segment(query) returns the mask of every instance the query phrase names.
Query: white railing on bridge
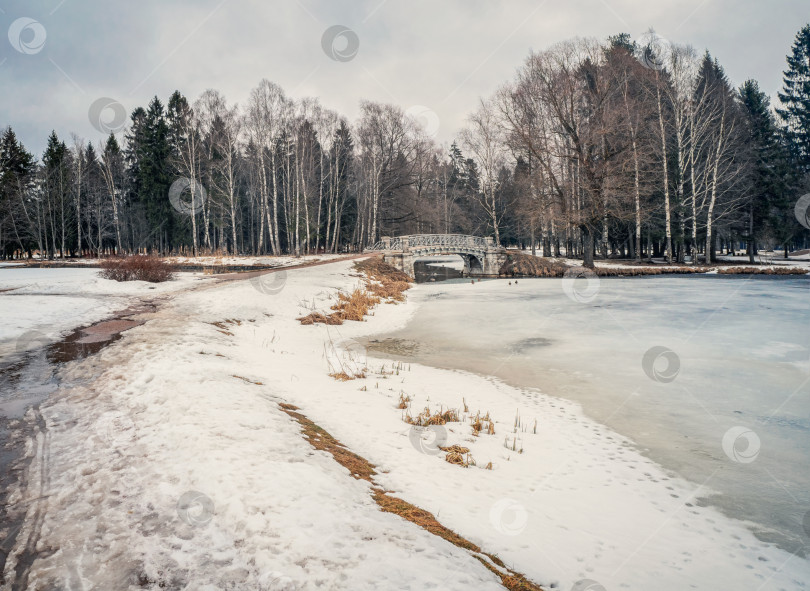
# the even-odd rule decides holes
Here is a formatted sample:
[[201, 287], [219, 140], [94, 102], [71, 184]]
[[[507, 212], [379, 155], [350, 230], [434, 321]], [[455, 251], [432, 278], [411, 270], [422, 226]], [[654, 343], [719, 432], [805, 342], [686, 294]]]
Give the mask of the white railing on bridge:
[[420, 234], [397, 237], [385, 237], [367, 249], [374, 251], [403, 251], [415, 247], [439, 247], [449, 249], [486, 249], [495, 245], [492, 239], [460, 234]]

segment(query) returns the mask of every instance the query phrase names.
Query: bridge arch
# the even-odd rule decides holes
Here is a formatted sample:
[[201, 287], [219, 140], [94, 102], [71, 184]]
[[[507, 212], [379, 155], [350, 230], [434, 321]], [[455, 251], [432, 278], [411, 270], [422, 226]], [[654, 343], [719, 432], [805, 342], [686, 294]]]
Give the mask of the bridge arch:
[[465, 275], [490, 276], [497, 276], [501, 265], [505, 258], [505, 250], [495, 244], [492, 238], [455, 234], [421, 234], [396, 237], [385, 237], [367, 250], [381, 252], [386, 261], [412, 277], [414, 276], [413, 263], [416, 258], [437, 255], [460, 255], [465, 261]]

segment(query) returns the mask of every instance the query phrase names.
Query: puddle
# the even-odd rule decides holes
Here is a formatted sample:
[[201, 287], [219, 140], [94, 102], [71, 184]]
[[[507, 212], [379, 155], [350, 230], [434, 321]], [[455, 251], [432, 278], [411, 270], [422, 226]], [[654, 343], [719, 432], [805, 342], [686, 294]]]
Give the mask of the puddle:
[[[8, 493], [18, 482], [26, 467], [23, 457], [25, 441], [34, 434], [26, 431], [32, 427], [21, 420], [30, 409], [37, 407], [60, 387], [60, 368], [63, 364], [93, 355], [120, 338], [125, 331], [145, 323], [158, 306], [154, 301], [144, 301], [120, 311], [112, 317], [89, 326], [76, 329], [59, 341], [30, 350], [21, 352], [23, 356], [0, 367], [0, 476], [0, 522], [4, 539], [0, 545], [0, 585], [7, 554], [13, 547], [24, 516], [8, 504]], [[46, 430], [43, 423], [39, 429]]]
[[383, 339], [366, 339], [364, 343], [368, 351], [394, 356], [413, 356], [411, 355], [430, 353], [431, 348], [423, 343], [414, 340], [397, 338], [387, 338]]

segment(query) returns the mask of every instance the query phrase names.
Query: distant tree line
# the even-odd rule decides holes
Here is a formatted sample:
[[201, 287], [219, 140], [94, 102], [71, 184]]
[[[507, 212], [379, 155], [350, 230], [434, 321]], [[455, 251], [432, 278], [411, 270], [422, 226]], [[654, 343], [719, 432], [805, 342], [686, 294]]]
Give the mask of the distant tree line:
[[776, 110], [754, 79], [734, 88], [716, 59], [685, 46], [668, 44], [652, 32], [635, 41], [623, 33], [603, 42], [575, 39], [529, 55], [513, 80], [482, 101], [450, 148], [437, 145], [424, 126], [396, 105], [362, 101], [359, 119], [353, 123], [312, 99], [293, 100], [275, 83], [262, 80], [243, 106], [229, 105], [219, 91], [207, 90], [192, 104], [178, 90], [164, 103], [157, 98], [134, 110], [120, 139], [113, 133], [97, 147], [73, 135], [68, 144], [53, 132], [40, 159], [27, 151], [9, 126], [0, 137], [0, 252], [3, 258], [93, 256], [141, 252], [160, 253], [296, 254], [361, 250], [384, 236], [414, 233], [464, 233], [493, 236], [499, 244], [523, 246], [546, 256], [580, 256], [591, 266], [594, 256], [636, 258], [658, 256], [680, 261], [745, 244], [752, 259], [759, 246], [807, 247], [810, 234], [793, 213], [796, 200], [810, 189], [810, 24], [796, 36]]

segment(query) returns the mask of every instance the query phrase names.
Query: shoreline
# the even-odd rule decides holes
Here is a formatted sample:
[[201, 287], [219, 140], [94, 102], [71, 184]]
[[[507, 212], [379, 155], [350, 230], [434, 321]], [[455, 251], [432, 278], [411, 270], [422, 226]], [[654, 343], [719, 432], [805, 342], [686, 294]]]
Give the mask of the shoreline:
[[[785, 561], [786, 553], [758, 542], [747, 530], [711, 509], [688, 504], [700, 493], [634, 451], [627, 440], [581, 414], [575, 404], [543, 395], [527, 400], [521, 391], [468, 373], [418, 366], [398, 367], [365, 360], [358, 340], [404, 325], [417, 308], [412, 299], [398, 305], [380, 304], [366, 323], [302, 326], [294, 319], [309, 311], [329, 309], [337, 289], [350, 290], [359, 281], [349, 262], [290, 271], [279, 291], [264, 294], [248, 281], [233, 281], [175, 295], [148, 323], [125, 332], [122, 338], [89, 360], [66, 368], [75, 386], [48, 400], [40, 410], [51, 434], [46, 455], [32, 447], [32, 470], [46, 469], [57, 499], [41, 509], [43, 543], [92, 539], [100, 515], [106, 527], [93, 554], [74, 546], [35, 561], [31, 577], [43, 581], [77, 563], [88, 580], [99, 582], [112, 571], [141, 573], [149, 581], [168, 571], [181, 575], [170, 559], [200, 567], [181, 576], [187, 585], [220, 585], [234, 568], [244, 569], [241, 582], [252, 584], [271, 571], [303, 586], [322, 576], [336, 588], [356, 588], [365, 581], [386, 581], [393, 587], [398, 563], [416, 584], [443, 582], [446, 587], [463, 589], [473, 582], [488, 589], [493, 579], [481, 565], [366, 505], [366, 488], [300, 445], [300, 432], [276, 406], [279, 401], [299, 407], [304, 415], [379, 468], [380, 484], [547, 588], [592, 578], [607, 587], [680, 589], [689, 584], [708, 589], [773, 581], [787, 587], [807, 573], [806, 561]], [[412, 397], [415, 413], [424, 405], [460, 408], [464, 397], [470, 414], [491, 412], [496, 434], [473, 437], [467, 421], [446, 424], [447, 443], [468, 446], [479, 465], [464, 469], [418, 447], [397, 404], [401, 391]], [[205, 528], [190, 528], [176, 519], [177, 498], [188, 489], [202, 492], [215, 508]], [[367, 378], [338, 383], [327, 375], [334, 363], [369, 368]], [[214, 548], [231, 562], [225, 570], [199, 562]], [[383, 552], [392, 566], [384, 572], [374, 566]], [[522, 419], [519, 433], [512, 433], [516, 407]], [[367, 555], [361, 570], [349, 557]], [[321, 558], [338, 562], [327, 570], [319, 566]], [[528, 432], [535, 417], [541, 425], [536, 434]], [[519, 441], [513, 452], [503, 439]], [[431, 552], [414, 554], [414, 544]], [[300, 518], [310, 529], [298, 531]]]
[[[450, 326], [458, 326], [459, 319], [443, 324], [438, 318], [447, 308], [449, 301], [453, 299], [454, 288], [463, 292], [456, 292], [463, 300], [464, 312], [458, 314], [459, 318], [470, 312], [468, 299], [485, 296], [485, 304], [494, 292], [501, 293], [500, 289], [495, 287], [474, 296], [463, 287], [464, 281], [453, 281], [446, 294], [438, 283], [425, 284], [428, 295], [421, 294], [421, 299], [416, 306], [430, 305], [433, 297], [442, 297], [443, 308], [437, 303], [433, 305], [433, 312], [423, 316], [415, 328], [407, 331], [407, 326], [413, 319], [414, 313], [400, 326], [387, 332], [371, 334], [360, 342], [368, 348], [368, 355], [373, 358], [429, 367], [450, 372], [468, 373], [487, 381], [496, 381], [517, 391], [524, 392], [529, 399], [536, 394], [547, 396], [577, 405], [583, 416], [629, 439], [639, 454], [653, 462], [667, 473], [698, 486], [707, 478], [711, 481], [713, 472], [703, 464], [693, 460], [687, 461], [674, 450], [687, 446], [700, 456], [718, 453], [722, 460], [727, 459], [720, 448], [720, 435], [708, 442], [695, 437], [695, 432], [679, 429], [670, 422], [661, 434], [650, 436], [647, 431], [658, 433], [659, 424], [672, 409], [668, 406], [663, 407], [661, 416], [651, 418], [648, 423], [617, 415], [617, 411], [636, 395], [643, 385], [636, 386], [623, 382], [612, 382], [603, 386], [604, 402], [596, 402], [600, 389], [598, 385], [600, 379], [605, 379], [604, 367], [595, 370], [561, 361], [540, 369], [528, 371], [524, 361], [514, 360], [517, 365], [504, 367], [512, 356], [505, 357], [509, 351], [502, 351], [504, 358], [493, 351], [494, 358], [503, 360], [489, 364], [481, 355], [480, 347], [461, 344], [459, 350], [447, 351], [448, 341], [440, 336], [432, 340], [426, 332], [432, 330], [444, 335]], [[731, 482], [726, 475], [728, 466], [724, 466], [715, 483], [720, 489], [706, 492], [700, 501], [716, 509], [729, 519], [745, 524], [761, 543], [775, 545], [787, 552], [807, 559], [807, 539], [802, 537], [801, 515], [796, 531], [793, 511], [802, 506], [785, 487], [794, 488], [786, 482], [784, 475], [775, 476], [758, 472], [750, 473], [765, 478], [773, 485], [779, 484], [781, 488], [774, 492], [790, 495], [793, 500], [793, 506], [787, 509], [790, 513], [779, 513], [789, 519], [766, 520], [763, 513], [754, 511], [751, 517], [739, 510], [735, 498], [729, 496]], [[546, 346], [564, 345], [558, 354], [565, 358], [573, 352], [567, 338], [557, 342], [559, 336], [552, 332], [541, 332], [545, 338], [527, 339], [527, 347], [539, 347], [538, 351], [545, 351]], [[649, 411], [649, 407], [637, 405], [634, 400], [625, 409], [631, 418], [636, 411]], [[766, 284], [774, 280], [773, 289], [777, 289], [782, 280], [788, 281], [788, 277], [760, 278]], [[467, 331], [457, 338], [478, 341], [479, 331]], [[714, 416], [714, 408], [710, 411], [700, 405], [716, 421], [726, 421], [727, 417], [720, 415]], [[523, 292], [513, 293], [514, 288], [509, 288], [502, 294], [511, 300]], [[533, 357], [530, 364], [542, 363], [542, 359], [548, 359], [548, 353], [542, 353], [541, 357]], [[732, 419], [743, 425], [757, 416], [749, 416]], [[643, 393], [651, 395], [664, 394], [667, 386], [658, 386], [662, 391], [655, 390]], [[793, 282], [809, 286], [804, 277], [793, 277]], [[564, 332], [572, 330], [570, 325], [564, 323], [556, 327]], [[764, 426], [755, 427], [762, 437], [775, 434], [760, 431]], [[667, 441], [669, 446], [663, 451], [655, 445]], [[617, 293], [621, 293], [620, 284], [616, 278], [614, 285]], [[681, 387], [694, 398], [693, 392], [685, 384]], [[771, 441], [767, 450], [772, 454], [774, 449], [775, 442]], [[499, 333], [494, 337], [498, 344], [505, 334]], [[633, 328], [624, 328], [629, 340]], [[610, 310], [611, 298], [606, 305], [603, 301], [599, 308], [606, 306]], [[593, 354], [594, 350], [584, 349], [583, 355]], [[611, 314], [612, 321], [619, 324], [620, 319]], [[651, 425], [641, 433], [638, 429], [647, 424]], [[514, 338], [526, 337], [519, 330]], [[751, 503], [751, 493], [742, 500]], [[620, 391], [625, 395], [609, 397], [614, 393]], [[683, 363], [693, 363], [691, 358], [684, 358]], [[770, 510], [777, 511], [778, 504], [774, 503]], [[492, 309], [488, 313], [498, 315], [498, 310]], [[673, 339], [672, 335], [655, 338]], [[785, 507], [779, 506], [778, 511], [785, 512]], [[667, 399], [674, 393], [667, 390]], [[583, 389], [593, 393], [584, 395]], [[684, 278], [684, 285], [689, 283], [688, 278]], [[792, 385], [784, 394], [793, 390]], [[584, 375], [580, 377], [580, 370], [584, 370]], [[486, 282], [481, 287], [486, 290]], [[692, 382], [687, 382], [693, 390]], [[543, 296], [547, 295], [546, 291], [542, 291]], [[737, 416], [743, 413], [736, 411]], [[605, 283], [604, 288], [611, 284]], [[519, 313], [526, 311], [521, 308]]]

